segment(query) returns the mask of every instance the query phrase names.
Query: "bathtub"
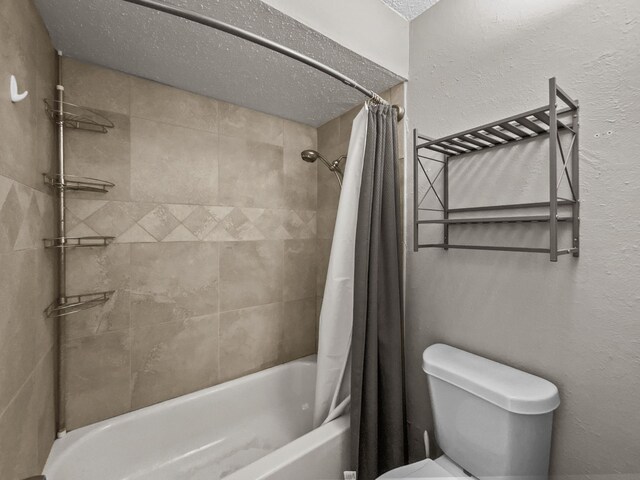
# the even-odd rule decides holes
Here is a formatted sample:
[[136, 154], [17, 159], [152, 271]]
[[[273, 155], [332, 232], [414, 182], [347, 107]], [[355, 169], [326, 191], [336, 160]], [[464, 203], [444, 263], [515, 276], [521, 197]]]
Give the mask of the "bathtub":
[[348, 417], [342, 417], [316, 429], [311, 429], [315, 384], [315, 357], [307, 357], [232, 381], [75, 430], [55, 442], [44, 469], [47, 480], [214, 480], [224, 478], [228, 480], [337, 480], [343, 478], [343, 471], [347, 469], [349, 426]]

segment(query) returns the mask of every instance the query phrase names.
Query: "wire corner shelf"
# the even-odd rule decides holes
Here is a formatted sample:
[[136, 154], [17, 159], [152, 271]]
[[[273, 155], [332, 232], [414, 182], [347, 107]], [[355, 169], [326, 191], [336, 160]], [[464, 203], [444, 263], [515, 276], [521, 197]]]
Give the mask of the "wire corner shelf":
[[90, 131], [100, 133], [106, 133], [111, 129], [115, 127], [114, 123], [101, 114], [94, 110], [67, 102], [62, 102], [58, 100], [44, 99], [45, 106], [45, 110], [51, 120], [57, 123], [62, 122], [66, 128], [70, 128]]
[[100, 292], [74, 295], [62, 297], [57, 299], [46, 308], [44, 312], [48, 318], [55, 318], [65, 316], [102, 305], [109, 301], [115, 292], [114, 290]]
[[114, 183], [108, 181], [90, 177], [84, 177], [73, 175], [66, 175], [62, 176], [58, 175], [51, 176], [45, 173], [43, 176], [45, 184], [51, 187], [68, 191], [83, 191], [97, 193], [107, 193], [111, 188], [116, 187]]
[[59, 237], [47, 239], [43, 239], [46, 248], [66, 248], [89, 247], [103, 247], [108, 245], [116, 238], [113, 236], [86, 236], [84, 237]]
[[[489, 250], [548, 254], [552, 262], [556, 262], [559, 255], [571, 254], [578, 258], [580, 249], [579, 182], [579, 103], [558, 86], [555, 78], [549, 78], [549, 104], [477, 127], [435, 139], [420, 134], [414, 128], [414, 251], [425, 248]], [[459, 208], [450, 208], [449, 187], [449, 161], [472, 155], [482, 151], [493, 150], [536, 139], [547, 139], [549, 143], [549, 201]], [[545, 223], [549, 225], [549, 248], [537, 248], [510, 246], [472, 245], [450, 244], [449, 228], [458, 225], [503, 224], [522, 224], [526, 223]], [[443, 241], [439, 243], [419, 243], [419, 225], [443, 225]], [[572, 228], [572, 245], [568, 248], [558, 248], [558, 224], [570, 224]], [[546, 209], [549, 213], [511, 216], [496, 216], [495, 212], [511, 209]], [[423, 201], [432, 191], [441, 208], [420, 208]], [[439, 219], [420, 219], [420, 210], [442, 211], [443, 216]], [[566, 177], [572, 198], [564, 198], [557, 196], [561, 183]], [[431, 178], [424, 165], [425, 160], [441, 164], [438, 172]], [[420, 199], [418, 188], [420, 171], [426, 178], [429, 187]], [[490, 217], [458, 217], [457, 215], [471, 212], [494, 212]], [[570, 134], [569, 146], [562, 144], [561, 131]], [[559, 208], [571, 208], [571, 215], [559, 214]], [[436, 182], [442, 173], [443, 179], [439, 195]], [[425, 151], [437, 154], [442, 158], [430, 157]], [[559, 100], [566, 107], [558, 108]], [[558, 180], [558, 166], [562, 172]]]

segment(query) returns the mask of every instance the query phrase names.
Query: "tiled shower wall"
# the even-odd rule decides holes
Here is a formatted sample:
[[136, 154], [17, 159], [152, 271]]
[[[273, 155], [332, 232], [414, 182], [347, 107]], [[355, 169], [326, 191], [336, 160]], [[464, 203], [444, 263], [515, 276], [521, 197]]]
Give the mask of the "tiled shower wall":
[[68, 101], [98, 109], [116, 125], [107, 135], [68, 130], [66, 138], [68, 173], [105, 179], [117, 185], [106, 195], [77, 194], [68, 200], [68, 236], [115, 235], [115, 242], [106, 248], [76, 249], [69, 254], [69, 292], [117, 290], [106, 306], [68, 317], [66, 349], [68, 375], [67, 396], [68, 428], [75, 428], [316, 352], [316, 165], [303, 162], [299, 156], [301, 149], [316, 148], [317, 129], [70, 59], [63, 60], [63, 80]]
[[[340, 187], [334, 174], [321, 164], [317, 171], [318, 194], [317, 217], [318, 257], [317, 286], [317, 304], [319, 310], [321, 306], [329, 259], [340, 191]], [[359, 106], [332, 120], [318, 128], [318, 150], [330, 162], [341, 156], [347, 154], [353, 121], [363, 107]], [[406, 123], [404, 119], [398, 122], [398, 136], [399, 158], [396, 167], [396, 176], [401, 212], [404, 212], [404, 153], [405, 129]], [[393, 105], [404, 106], [404, 84], [400, 84], [380, 94], [383, 98]], [[400, 219], [402, 226], [405, 219]]]
[[[55, 437], [54, 412], [54, 330], [52, 321], [45, 318], [42, 312], [55, 296], [53, 252], [44, 249], [42, 238], [52, 236], [54, 223], [52, 197], [43, 184], [41, 173], [49, 171], [55, 147], [53, 126], [44, 112], [42, 99], [53, 94], [56, 76], [54, 52], [47, 33], [30, 0], [1, 0], [0, 6], [0, 313], [0, 479], [16, 480], [40, 473]], [[9, 95], [9, 76], [16, 75], [20, 91], [29, 90], [29, 96], [20, 103], [12, 104]]]

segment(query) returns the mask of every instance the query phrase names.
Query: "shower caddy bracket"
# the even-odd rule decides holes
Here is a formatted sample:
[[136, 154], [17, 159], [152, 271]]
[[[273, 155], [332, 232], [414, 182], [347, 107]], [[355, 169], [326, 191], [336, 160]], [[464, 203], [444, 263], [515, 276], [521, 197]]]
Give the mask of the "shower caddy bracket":
[[[56, 319], [105, 304], [114, 294], [116, 290], [75, 294], [68, 294], [66, 287], [66, 275], [67, 249], [86, 247], [105, 247], [114, 240], [114, 236], [101, 236], [67, 237], [66, 232], [66, 191], [82, 191], [103, 194], [116, 185], [109, 181], [65, 174], [64, 130], [69, 128], [104, 134], [115, 126], [112, 122], [94, 110], [65, 102], [62, 81], [61, 53], [58, 52], [58, 81], [55, 100], [44, 99], [45, 111], [56, 126], [57, 138], [57, 154], [56, 171], [54, 175], [43, 174], [44, 183], [55, 191], [57, 216], [56, 229], [56, 237], [43, 239], [45, 248], [56, 248], [58, 264], [57, 298], [43, 311], [46, 317]], [[57, 366], [56, 395], [56, 426], [58, 438], [66, 434], [66, 415], [64, 395], [65, 379], [65, 361], [63, 345], [65, 340], [65, 322], [58, 320], [56, 324], [56, 362]]]
[[[558, 86], [554, 77], [549, 82], [549, 104], [538, 108], [441, 138], [433, 139], [414, 131], [414, 251], [425, 248], [489, 250], [540, 253], [548, 254], [551, 262], [556, 262], [559, 255], [570, 254], [578, 258], [580, 249], [579, 150], [579, 103]], [[541, 202], [505, 204], [458, 208], [449, 208], [449, 162], [485, 150], [506, 147], [535, 139], [549, 139], [549, 201]], [[451, 226], [473, 224], [520, 224], [524, 223], [546, 223], [549, 227], [549, 248], [538, 248], [506, 246], [454, 244], [450, 243], [449, 230]], [[474, 212], [493, 212], [515, 209], [548, 209], [548, 213], [531, 215], [503, 216], [471, 217], [464, 218], [457, 215]], [[443, 225], [443, 243], [422, 243], [418, 241], [420, 225]], [[572, 229], [572, 245], [568, 248], [558, 248], [558, 224], [570, 224]], [[421, 208], [422, 202], [432, 191], [441, 208]], [[420, 210], [444, 212], [441, 219], [420, 220]], [[419, 199], [418, 182], [420, 171], [426, 177], [429, 187]], [[563, 198], [558, 196], [559, 187], [566, 177], [572, 198]], [[441, 166], [435, 175], [429, 175], [423, 161], [437, 162]], [[561, 132], [569, 134], [568, 148], [561, 143]], [[434, 184], [443, 175], [441, 194]], [[558, 99], [565, 104], [567, 108], [558, 109]], [[429, 156], [429, 152], [436, 152], [441, 158]], [[558, 179], [558, 166], [563, 172]], [[559, 210], [567, 210], [565, 215]]]

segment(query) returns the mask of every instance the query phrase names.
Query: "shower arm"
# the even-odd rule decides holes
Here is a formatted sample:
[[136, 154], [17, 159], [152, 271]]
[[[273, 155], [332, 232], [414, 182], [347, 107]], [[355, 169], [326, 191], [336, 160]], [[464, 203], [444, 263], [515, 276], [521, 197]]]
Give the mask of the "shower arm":
[[318, 156], [328, 168], [328, 169], [334, 173], [339, 183], [340, 187], [342, 187], [342, 182], [344, 174], [340, 167], [340, 163], [347, 158], [346, 155], [342, 155], [337, 159], [330, 163], [321, 155]]
[[340, 162], [345, 159], [347, 159], [345, 155], [340, 156], [339, 158], [332, 162], [331, 163], [327, 160], [321, 155], [318, 155], [318, 158], [327, 166], [330, 171], [335, 172], [340, 172], [342, 175], [342, 172], [340, 168]]
[[[296, 51], [258, 35], [212, 18], [180, 7], [155, 0], [122, 0], [126, 2], [148, 8], [175, 16], [219, 30], [262, 46], [305, 64], [333, 77], [346, 85], [359, 91], [371, 99], [375, 104], [389, 104], [376, 93], [362, 86], [352, 79], [338, 71], [326, 65]], [[402, 119], [404, 115], [404, 107], [392, 105], [397, 114], [398, 120]]]

